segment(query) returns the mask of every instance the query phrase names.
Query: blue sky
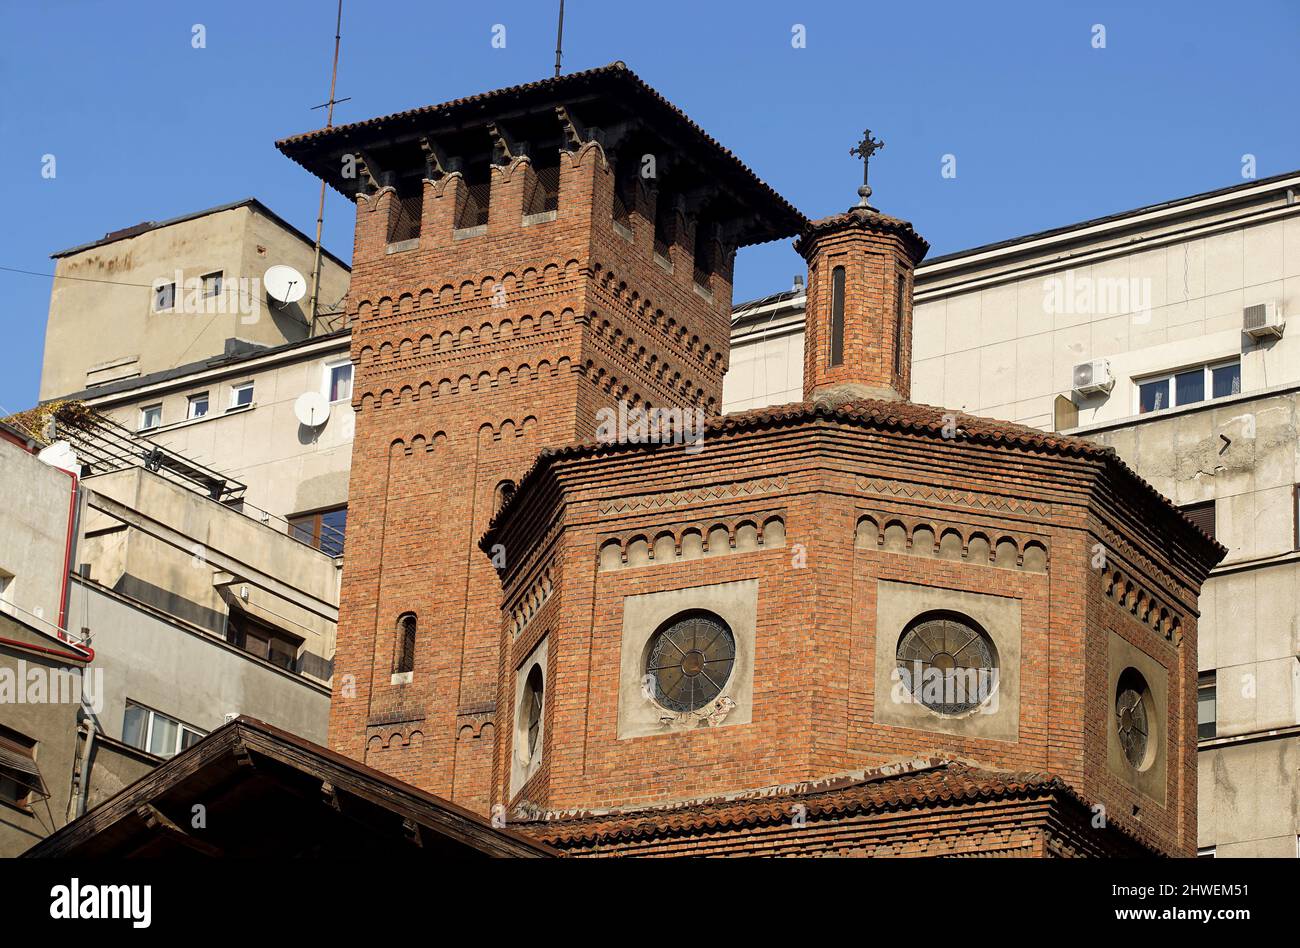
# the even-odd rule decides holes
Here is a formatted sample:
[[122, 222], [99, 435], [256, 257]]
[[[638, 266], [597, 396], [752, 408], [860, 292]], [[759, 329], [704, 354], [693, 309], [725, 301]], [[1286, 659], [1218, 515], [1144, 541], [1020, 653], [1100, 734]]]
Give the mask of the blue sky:
[[[868, 125], [887, 145], [871, 164], [875, 206], [912, 221], [939, 254], [1240, 182], [1243, 153], [1256, 156], [1258, 178], [1300, 168], [1300, 126], [1289, 112], [1300, 18], [1297, 0], [1259, 0], [1253, 3], [1029, 0], [993, 3], [748, 0], [744, 2], [567, 0], [566, 71], [623, 59], [810, 217], [836, 212], [853, 203], [861, 172], [847, 151]], [[306, 232], [313, 230], [318, 190], [312, 178], [273, 149], [273, 140], [322, 124], [333, 36], [335, 0], [0, 0], [0, 178], [4, 183], [0, 266], [52, 273], [51, 252], [101, 237], [107, 231], [255, 195]], [[556, 3], [543, 0], [454, 4], [411, 0], [345, 0], [338, 96], [352, 96], [335, 114], [347, 122], [544, 77], [553, 69]], [[0, 409], [18, 411], [36, 400], [51, 280], [0, 270], [6, 345], [0, 347]], [[783, 289], [804, 266], [786, 241], [740, 252], [735, 295], [742, 300]], [[346, 201], [330, 192], [324, 243], [339, 256], [351, 257], [353, 213]], [[206, 48], [191, 47], [193, 24], [206, 27]], [[806, 49], [791, 46], [793, 25], [806, 27]], [[956, 156], [956, 178], [940, 175], [945, 154]], [[56, 178], [41, 177], [45, 154], [56, 156]], [[492, 29], [505, 24], [506, 48], [492, 48]], [[1094, 23], [1105, 26], [1105, 49], [1092, 47]]]

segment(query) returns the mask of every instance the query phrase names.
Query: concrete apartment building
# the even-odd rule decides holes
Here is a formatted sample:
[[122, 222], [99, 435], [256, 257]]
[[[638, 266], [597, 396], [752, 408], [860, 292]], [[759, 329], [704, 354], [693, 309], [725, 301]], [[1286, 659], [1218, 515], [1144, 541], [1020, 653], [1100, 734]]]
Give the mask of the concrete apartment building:
[[76, 405], [24, 412], [0, 427], [0, 490], [15, 501], [0, 511], [0, 566], [6, 579], [4, 604], [0, 609], [0, 855], [16, 855], [240, 713], [250, 715], [313, 741], [325, 740], [341, 561], [239, 511], [237, 501], [243, 486], [104, 421]]
[[[914, 400], [1095, 439], [1114, 448], [1141, 476], [1186, 510], [1230, 550], [1201, 593], [1200, 648], [1199, 846], [1205, 856], [1296, 856], [1300, 821], [1300, 557], [1296, 497], [1300, 474], [1300, 340], [1283, 330], [1286, 314], [1300, 314], [1300, 173], [1292, 173], [932, 259], [917, 268], [913, 349]], [[791, 291], [738, 307], [733, 320], [733, 354], [723, 399], [726, 412], [791, 401], [802, 385], [803, 294]]]
[[[320, 315], [310, 328], [306, 300], [285, 305], [268, 298], [259, 280], [271, 265], [290, 265], [311, 279], [312, 241], [253, 198], [170, 220], [117, 231], [92, 244], [57, 253], [56, 280], [49, 313], [41, 400], [79, 400], [124, 426], [185, 457], [244, 483], [241, 507], [279, 529], [335, 555], [342, 551], [352, 433], [350, 343], [341, 309], [350, 278], [347, 266], [328, 252], [322, 254]], [[332, 410], [316, 425], [301, 424], [294, 404], [306, 392], [320, 392]], [[125, 282], [125, 286], [80, 282], [85, 275]], [[115, 325], [108, 352], [98, 326]], [[158, 308], [172, 291], [177, 294], [173, 308]], [[148, 287], [161, 281], [164, 299]]]
[[312, 240], [253, 198], [158, 222], [149, 221], [109, 233], [99, 240], [52, 254], [56, 264], [39, 397], [42, 402], [109, 382], [138, 378], [222, 353], [231, 339], [255, 346], [272, 347], [305, 339], [330, 329], [348, 289], [348, 266], [329, 253], [322, 255], [320, 309], [325, 315], [311, 328], [306, 299], [285, 305], [269, 302], [261, 282], [267, 268], [276, 265], [291, 266], [310, 281], [314, 253]]

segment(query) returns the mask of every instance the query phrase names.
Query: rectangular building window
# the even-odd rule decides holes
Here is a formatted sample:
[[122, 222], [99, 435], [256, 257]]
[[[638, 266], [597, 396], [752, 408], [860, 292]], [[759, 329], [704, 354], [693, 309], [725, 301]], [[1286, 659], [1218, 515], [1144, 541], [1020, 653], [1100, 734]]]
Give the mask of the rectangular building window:
[[352, 395], [353, 366], [349, 360], [336, 361], [325, 365], [325, 392], [330, 403], [350, 401]]
[[1215, 501], [1206, 502], [1187, 505], [1180, 508], [1183, 513], [1200, 529], [1212, 538], [1216, 538], [1216, 528]]
[[331, 556], [339, 556], [343, 554], [347, 514], [346, 506], [334, 508], [288, 517], [290, 535], [301, 542], [305, 543]]
[[227, 622], [227, 640], [241, 649], [288, 671], [295, 670], [298, 652], [304, 640], [255, 618], [242, 610], [236, 608], [231, 610]]
[[123, 726], [123, 742], [129, 745], [163, 758], [169, 758], [192, 745], [205, 736], [205, 732], [135, 702], [127, 700]]
[[174, 308], [176, 296], [176, 286], [175, 282], [155, 285], [153, 292], [153, 308], [154, 312], [170, 311]]
[[836, 266], [832, 272], [830, 338], [830, 366], [837, 366], [843, 364], [844, 352], [844, 337], [846, 272], [844, 266]]
[[1198, 682], [1198, 739], [1215, 738], [1217, 731], [1217, 691], [1216, 672], [1212, 671], [1200, 674]]
[[146, 406], [140, 409], [140, 419], [139, 430], [143, 431], [153, 429], [159, 427], [162, 421], [162, 404], [156, 404], [154, 405]]
[[221, 295], [223, 282], [223, 271], [217, 271], [202, 276], [202, 293], [204, 298], [213, 298]]
[[245, 407], [251, 405], [253, 401], [254, 387], [253, 381], [232, 386], [231, 391], [231, 399], [230, 408], [233, 409]]
[[0, 725], [0, 801], [25, 809], [29, 808], [32, 795], [47, 797], [48, 793], [36, 763], [37, 741], [11, 728]]
[[189, 396], [187, 408], [187, 418], [192, 419], [205, 417], [208, 413], [209, 407], [209, 397], [207, 392], [201, 393]]
[[421, 230], [424, 185], [422, 176], [414, 175], [399, 179], [393, 200], [395, 205], [390, 213], [388, 243], [397, 243], [418, 238]]
[[1215, 399], [1239, 394], [1241, 390], [1240, 360], [1228, 362], [1209, 364], [1144, 379], [1137, 382], [1139, 414], [1202, 402], [1208, 398]]

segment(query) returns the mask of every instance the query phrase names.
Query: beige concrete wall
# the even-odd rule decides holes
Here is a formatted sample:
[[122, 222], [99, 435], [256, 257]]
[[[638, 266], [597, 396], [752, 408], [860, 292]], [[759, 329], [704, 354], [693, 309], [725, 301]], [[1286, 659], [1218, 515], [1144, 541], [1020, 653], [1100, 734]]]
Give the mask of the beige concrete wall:
[[170, 621], [167, 617], [140, 609], [136, 604], [94, 584], [78, 584], [72, 607], [74, 619], [92, 629], [96, 654], [94, 665], [103, 671], [103, 705], [97, 716], [101, 731], [117, 741], [122, 739], [126, 701], [136, 702], [208, 733], [221, 726], [227, 714], [246, 714], [316, 742], [326, 743], [329, 699], [328, 686], [253, 657], [216, 636]]
[[85, 488], [126, 505], [188, 538], [193, 543], [183, 550], [135, 528], [124, 528], [110, 517], [94, 511], [86, 516], [85, 527], [91, 536], [79, 561], [91, 563], [93, 581], [222, 637], [232, 596], [242, 608], [303, 639], [303, 649], [328, 660], [334, 653], [336, 623], [251, 583], [238, 580], [229, 586], [216, 586], [215, 554], [222, 554], [328, 604], [338, 605], [340, 566], [333, 558], [288, 537], [272, 527], [139, 468], [130, 469], [85, 478]]
[[51, 632], [57, 626], [65, 574], [65, 561], [73, 480], [71, 476], [42, 462], [36, 456], [0, 436], [0, 497], [4, 500], [0, 514], [0, 574], [13, 577], [0, 600], [0, 612], [10, 612]]
[[[51, 796], [47, 799], [33, 797], [30, 807], [22, 809], [0, 802], [0, 858], [16, 856], [53, 831], [65, 825], [75, 756], [77, 752], [77, 704], [52, 702], [34, 703], [7, 701], [0, 705], [0, 723], [37, 742], [35, 759]], [[0, 675], [6, 676], [11, 684], [33, 674], [48, 676], [52, 672], [81, 668], [80, 664], [71, 664], [0, 643]], [[8, 616], [0, 615], [0, 637], [50, 648], [59, 644]]]
[[[346, 504], [355, 414], [346, 400], [333, 405], [327, 423], [312, 429], [301, 425], [294, 414], [294, 402], [306, 391], [325, 391], [327, 366], [348, 359], [348, 340], [335, 338], [278, 355], [240, 361], [235, 365], [135, 391], [91, 399], [90, 403], [119, 423], [135, 431], [143, 406], [162, 404], [163, 426], [146, 433], [151, 440], [248, 485], [245, 501], [277, 518]], [[210, 413], [201, 419], [186, 420], [188, 396], [207, 391], [210, 401]], [[249, 382], [254, 384], [253, 405], [229, 411], [232, 386]], [[272, 519], [271, 526], [284, 531], [283, 519]]]
[[802, 297], [793, 313], [785, 312], [747, 314], [733, 326], [731, 356], [723, 387], [723, 409], [725, 413], [801, 401], [803, 392], [803, 330]]
[[1073, 366], [1094, 359], [1108, 359], [1118, 383], [1110, 394], [1079, 400], [1081, 426], [1138, 415], [1135, 379], [1171, 369], [1240, 357], [1244, 392], [1300, 382], [1299, 333], [1261, 344], [1249, 341], [1241, 333], [1243, 307], [1272, 300], [1300, 319], [1300, 207], [1294, 217], [1235, 227], [1204, 236], [1189, 233], [1165, 246], [1085, 260], [1077, 265], [1042, 270], [1034, 260], [1031, 273], [993, 284], [951, 291], [923, 284], [915, 310], [913, 400], [1047, 428], [1052, 426], [1052, 402], [1058, 394], [1070, 394]]
[[[158, 372], [222, 353], [227, 339], [240, 339], [271, 346], [308, 337], [302, 302], [282, 308], [268, 304], [260, 281], [267, 267], [286, 263], [309, 278], [313, 260], [312, 245], [248, 204], [178, 222], [57, 259], [47, 327], [40, 395], [42, 401], [78, 392], [96, 384]], [[226, 311], [187, 311], [184, 282], [221, 270], [228, 295]], [[326, 257], [323, 264], [324, 300], [332, 304], [347, 291], [348, 270]], [[178, 280], [177, 307], [170, 312], [153, 312], [153, 284]], [[211, 301], [196, 300], [205, 308]]]

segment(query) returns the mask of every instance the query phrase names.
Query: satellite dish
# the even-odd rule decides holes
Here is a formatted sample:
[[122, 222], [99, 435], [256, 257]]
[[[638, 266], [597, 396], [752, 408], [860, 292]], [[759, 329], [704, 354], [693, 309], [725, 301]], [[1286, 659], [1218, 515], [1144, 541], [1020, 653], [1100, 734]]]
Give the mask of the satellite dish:
[[263, 279], [263, 284], [267, 294], [274, 300], [286, 304], [297, 302], [306, 295], [306, 283], [302, 274], [292, 267], [285, 265], [274, 265], [266, 270]]
[[310, 427], [318, 427], [327, 421], [330, 414], [330, 404], [324, 395], [316, 391], [307, 391], [298, 397], [294, 404], [295, 415], [301, 424]]

